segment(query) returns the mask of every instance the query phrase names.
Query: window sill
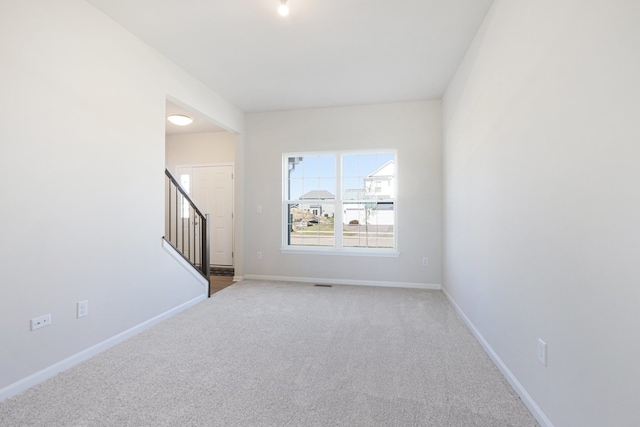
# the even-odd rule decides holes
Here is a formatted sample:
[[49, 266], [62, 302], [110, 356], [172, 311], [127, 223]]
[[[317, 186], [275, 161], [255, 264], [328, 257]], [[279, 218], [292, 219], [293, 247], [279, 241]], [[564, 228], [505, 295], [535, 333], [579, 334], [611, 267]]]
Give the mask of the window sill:
[[286, 247], [285, 247], [280, 249], [281, 253], [286, 254], [322, 255], [341, 256], [351, 256], [374, 257], [399, 257], [400, 253], [394, 249], [363, 249], [359, 250], [354, 248], [345, 248], [341, 249], [331, 248]]

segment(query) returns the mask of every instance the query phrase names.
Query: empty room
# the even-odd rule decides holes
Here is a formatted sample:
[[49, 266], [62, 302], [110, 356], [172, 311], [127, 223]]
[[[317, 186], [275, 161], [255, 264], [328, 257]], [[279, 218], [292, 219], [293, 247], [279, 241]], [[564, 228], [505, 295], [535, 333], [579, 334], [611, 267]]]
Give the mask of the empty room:
[[640, 275], [635, 257], [640, 253], [640, 102], [640, 3], [636, 0], [410, 0], [405, 2], [314, 0], [55, 0], [1, 0], [0, 5], [0, 172], [3, 200], [0, 209], [0, 426], [178, 426], [481, 426], [632, 427], [640, 421]]

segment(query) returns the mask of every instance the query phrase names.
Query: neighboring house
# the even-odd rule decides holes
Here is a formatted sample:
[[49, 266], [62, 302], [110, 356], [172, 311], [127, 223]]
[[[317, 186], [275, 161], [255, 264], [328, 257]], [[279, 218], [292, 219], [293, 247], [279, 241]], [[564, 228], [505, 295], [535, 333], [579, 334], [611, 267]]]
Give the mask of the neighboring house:
[[395, 188], [393, 179], [395, 175], [395, 160], [390, 160], [384, 164], [366, 177], [365, 180], [365, 189], [368, 194], [373, 194], [378, 199], [386, 199], [395, 198]]
[[[348, 224], [352, 221], [357, 221], [362, 224], [394, 225], [394, 217], [393, 204], [382, 201], [395, 198], [395, 186], [393, 179], [395, 175], [395, 160], [390, 160], [364, 178], [364, 189], [346, 189], [343, 195], [343, 223]], [[335, 213], [335, 196], [327, 190], [312, 190], [300, 196], [298, 200], [302, 202], [302, 211], [306, 211], [316, 216], [333, 217]], [[369, 200], [372, 202], [360, 203], [364, 200]], [[321, 203], [325, 200], [331, 203]], [[311, 204], [304, 204], [308, 200]]]
[[[304, 207], [303, 210], [308, 210], [312, 215], [321, 216], [328, 218], [333, 217], [335, 213], [335, 195], [325, 190], [313, 190], [300, 196], [299, 199], [302, 203]], [[307, 200], [311, 201], [309, 205], [303, 202]], [[331, 202], [329, 203], [322, 203], [323, 199]]]
[[[390, 160], [364, 178], [364, 189], [347, 189], [344, 193], [343, 223], [348, 224], [353, 221], [358, 221], [359, 224], [394, 225], [395, 221], [395, 217], [393, 207], [393, 203], [386, 203], [382, 200], [395, 199], [395, 185], [394, 181], [395, 171], [395, 164], [394, 160]], [[373, 202], [358, 203], [354, 201], [370, 200]]]

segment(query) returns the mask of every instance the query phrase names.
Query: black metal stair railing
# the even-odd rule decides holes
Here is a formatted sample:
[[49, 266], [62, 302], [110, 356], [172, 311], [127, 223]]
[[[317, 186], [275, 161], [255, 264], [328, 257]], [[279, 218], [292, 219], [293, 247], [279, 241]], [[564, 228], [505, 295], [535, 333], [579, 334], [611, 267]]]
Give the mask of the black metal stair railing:
[[165, 169], [166, 210], [165, 215], [165, 234], [164, 239], [174, 247], [208, 282], [210, 288], [209, 237], [209, 226], [208, 215], [202, 213], [179, 182], [168, 169]]

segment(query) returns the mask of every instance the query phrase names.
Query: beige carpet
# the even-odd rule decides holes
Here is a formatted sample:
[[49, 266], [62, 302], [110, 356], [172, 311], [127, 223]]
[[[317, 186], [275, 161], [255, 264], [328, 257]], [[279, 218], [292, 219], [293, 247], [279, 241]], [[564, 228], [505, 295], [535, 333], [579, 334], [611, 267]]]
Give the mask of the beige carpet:
[[160, 324], [18, 396], [0, 404], [0, 426], [440, 426], [537, 426], [535, 421], [439, 291], [348, 286], [318, 287], [302, 284], [243, 281], [222, 290], [204, 302]]

